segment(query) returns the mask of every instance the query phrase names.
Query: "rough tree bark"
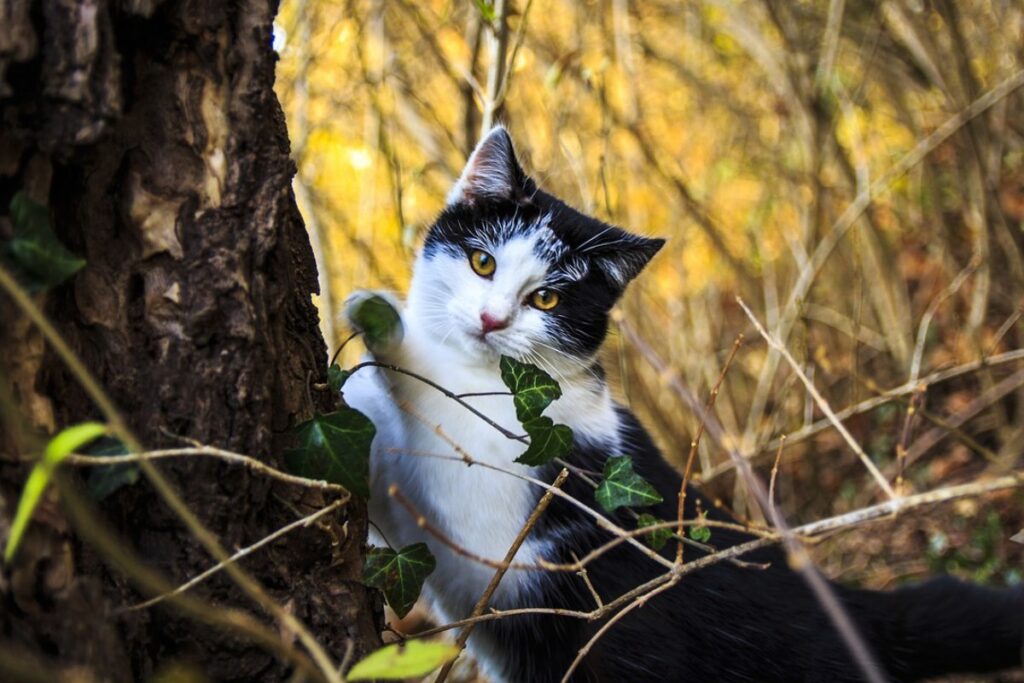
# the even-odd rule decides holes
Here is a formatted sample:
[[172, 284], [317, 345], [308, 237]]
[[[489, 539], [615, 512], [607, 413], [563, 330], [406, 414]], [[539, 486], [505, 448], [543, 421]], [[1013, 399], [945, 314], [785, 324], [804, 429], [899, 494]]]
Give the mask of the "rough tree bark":
[[[11, 235], [6, 206], [19, 190], [49, 206], [57, 235], [89, 264], [69, 282], [36, 297], [61, 333], [110, 394], [148, 448], [177, 445], [179, 435], [279, 464], [284, 435], [297, 422], [331, 408], [338, 399], [314, 385], [325, 381], [326, 353], [309, 295], [318, 287], [313, 257], [289, 186], [294, 172], [282, 113], [272, 89], [275, 58], [270, 45], [274, 0], [0, 0], [0, 243]], [[0, 667], [15, 653], [87, 674], [82, 680], [138, 680], [184, 660], [214, 680], [282, 680], [290, 669], [264, 649], [189, 620], [169, 606], [118, 614], [141, 597], [127, 578], [109, 568], [95, 550], [75, 538], [53, 494], [38, 511], [15, 565], [0, 572]], [[243, 566], [310, 627], [337, 662], [351, 643], [357, 656], [378, 645], [379, 600], [359, 584], [366, 527], [365, 503], [352, 501], [327, 524], [295, 532], [246, 560]], [[101, 415], [74, 378], [8, 298], [0, 292], [0, 541], [5, 540], [11, 516], [32, 459], [31, 436]], [[181, 460], [159, 466], [228, 550], [250, 544], [318, 504], [317, 497], [213, 460]], [[173, 581], [185, 580], [214, 563], [143, 480], [104, 499], [101, 510], [128, 545]], [[237, 605], [261, 615], [226, 578], [215, 578], [195, 591], [213, 605]]]

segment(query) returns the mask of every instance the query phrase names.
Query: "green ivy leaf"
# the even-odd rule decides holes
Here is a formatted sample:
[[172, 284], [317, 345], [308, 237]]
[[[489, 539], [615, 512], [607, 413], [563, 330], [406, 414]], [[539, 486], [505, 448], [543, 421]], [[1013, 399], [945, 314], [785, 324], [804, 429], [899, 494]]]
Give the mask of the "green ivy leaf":
[[12, 199], [9, 207], [13, 231], [13, 236], [6, 244], [7, 255], [17, 270], [19, 277], [30, 291], [38, 291], [52, 287], [64, 281], [85, 266], [86, 262], [69, 251], [56, 236], [50, 223], [49, 208], [32, 200], [25, 192], [18, 192]]
[[703, 524], [708, 512], [704, 511], [699, 514], [700, 523], [690, 527], [689, 532], [690, 538], [696, 541], [704, 543], [708, 542], [711, 538], [712, 534], [711, 529]]
[[374, 353], [394, 348], [403, 338], [404, 330], [400, 314], [387, 299], [377, 294], [365, 292], [354, 294], [347, 304], [347, 314], [353, 325], [361, 331], [367, 348]]
[[[666, 527], [655, 529], [645, 535], [648, 545], [653, 549], [657, 551], [661, 550], [672, 536], [672, 530]], [[638, 514], [637, 523], [638, 528], [644, 528], [663, 523], [663, 521], [648, 513]]]
[[662, 497], [651, 484], [634, 472], [632, 460], [629, 456], [608, 457], [603, 470], [603, 478], [595, 493], [596, 500], [606, 512], [610, 513], [620, 507], [643, 506], [653, 505], [663, 501]]
[[375, 651], [354, 665], [345, 678], [349, 681], [378, 680], [397, 680], [422, 677], [458, 656], [460, 650], [450, 643], [432, 641], [410, 640], [405, 642], [388, 645]]
[[100, 436], [107, 431], [107, 427], [101, 423], [87, 422], [66, 428], [50, 440], [45, 449], [42, 457], [33, 468], [26, 482], [13, 519], [11, 523], [10, 532], [4, 554], [4, 564], [9, 564], [13, 558], [34, 512], [44, 493], [58, 465], [72, 452]]
[[530, 443], [526, 451], [514, 461], [529, 466], [538, 466], [546, 464], [556, 458], [567, 456], [571, 450], [573, 437], [572, 430], [565, 425], [553, 423], [551, 419], [543, 416], [539, 416], [526, 421], [523, 425], [530, 438]]
[[411, 609], [420, 595], [424, 581], [433, 571], [436, 565], [436, 560], [425, 543], [417, 543], [406, 547], [397, 552], [390, 548], [371, 548], [368, 553], [363, 572], [363, 581], [366, 585], [382, 591], [389, 605], [399, 617], [404, 617]]
[[[131, 462], [125, 464], [106, 465], [91, 468], [86, 483], [91, 497], [95, 500], [100, 501], [124, 486], [136, 483], [139, 477], [139, 467]], [[83, 451], [83, 455], [100, 456], [109, 456], [128, 455], [128, 450], [121, 440], [107, 436], [99, 439], [90, 447]]]
[[341, 485], [365, 498], [369, 498], [369, 465], [370, 447], [376, 431], [374, 425], [365, 415], [354, 409], [346, 407], [338, 411], [318, 416], [296, 426], [294, 431], [298, 436], [300, 445], [285, 452], [285, 464], [292, 473], [312, 479], [322, 480]]
[[513, 394], [513, 399], [518, 420], [525, 425], [527, 421], [539, 417], [551, 402], [561, 396], [561, 388], [548, 374], [534, 366], [519, 361], [503, 355], [500, 360], [501, 379]]
[[344, 384], [351, 374], [351, 372], [341, 368], [336, 364], [332, 364], [328, 369], [327, 378], [330, 389], [336, 394], [340, 392]]

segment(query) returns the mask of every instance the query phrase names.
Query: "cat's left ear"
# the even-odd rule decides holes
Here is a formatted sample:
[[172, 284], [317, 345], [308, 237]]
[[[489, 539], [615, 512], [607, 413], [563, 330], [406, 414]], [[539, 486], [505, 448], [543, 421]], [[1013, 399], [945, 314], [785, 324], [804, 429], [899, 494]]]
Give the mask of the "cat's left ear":
[[503, 126], [497, 125], [489, 131], [479, 143], [471, 155], [457, 183], [448, 194], [447, 201], [449, 206], [461, 203], [472, 204], [489, 199], [510, 200], [520, 202], [528, 200], [533, 194], [536, 188], [532, 180], [528, 178], [518, 162], [510, 136]]
[[609, 277], [614, 283], [623, 288], [638, 275], [665, 243], [663, 238], [648, 238], [632, 234], [616, 228], [601, 233], [600, 240], [592, 247], [584, 247], [583, 251], [589, 255]]

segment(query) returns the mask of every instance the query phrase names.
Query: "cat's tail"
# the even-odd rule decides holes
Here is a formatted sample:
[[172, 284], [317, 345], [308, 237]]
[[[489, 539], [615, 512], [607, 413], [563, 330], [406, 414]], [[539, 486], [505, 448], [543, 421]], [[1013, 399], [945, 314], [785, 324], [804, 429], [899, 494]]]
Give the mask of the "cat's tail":
[[948, 577], [942, 577], [889, 592], [851, 597], [861, 609], [865, 608], [881, 650], [879, 654], [883, 664], [898, 681], [913, 681], [950, 673], [978, 673], [1018, 667], [1024, 664], [1024, 589], [997, 589], [974, 585]]

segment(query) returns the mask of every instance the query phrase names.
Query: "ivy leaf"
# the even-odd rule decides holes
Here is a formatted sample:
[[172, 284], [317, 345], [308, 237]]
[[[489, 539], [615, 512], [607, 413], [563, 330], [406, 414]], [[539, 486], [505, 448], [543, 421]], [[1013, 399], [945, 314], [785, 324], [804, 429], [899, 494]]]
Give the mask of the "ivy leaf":
[[514, 461], [529, 466], [538, 466], [546, 464], [556, 458], [567, 456], [571, 450], [573, 437], [572, 431], [568, 426], [560, 424], [554, 424], [550, 418], [539, 416], [524, 422], [523, 426], [530, 438], [530, 444], [526, 451]]
[[336, 394], [340, 392], [344, 384], [351, 374], [351, 372], [341, 368], [336, 364], [332, 364], [328, 369], [327, 378], [330, 389]]
[[21, 279], [30, 291], [38, 291], [52, 287], [64, 281], [85, 266], [86, 262], [69, 251], [60, 241], [52, 229], [48, 208], [44, 205], [34, 201], [25, 192], [17, 192], [10, 202], [10, 213], [14, 235], [6, 244], [7, 255], [16, 268]]
[[376, 432], [374, 425], [366, 416], [354, 409], [346, 407], [338, 411], [316, 416], [312, 419], [296, 426], [294, 431], [298, 436], [300, 445], [285, 452], [285, 462], [288, 469], [294, 474], [312, 479], [322, 480], [341, 485], [365, 498], [369, 498], [369, 460], [371, 444]]
[[58, 465], [72, 452], [97, 438], [107, 431], [107, 426], [94, 422], [87, 422], [64, 429], [51, 439], [45, 448], [43, 456], [32, 469], [26, 482], [10, 527], [10, 531], [4, 554], [4, 563], [9, 565], [13, 558], [34, 512], [44, 493]]
[[[102, 500], [118, 489], [124, 486], [133, 484], [138, 481], [139, 475], [138, 466], [132, 463], [108, 465], [91, 468], [86, 482], [91, 497], [97, 501]], [[109, 456], [128, 455], [128, 450], [121, 440], [107, 436], [99, 439], [89, 448], [83, 451], [84, 455], [99, 456]]]
[[662, 497], [651, 484], [635, 473], [631, 458], [627, 456], [608, 457], [603, 470], [603, 478], [595, 493], [596, 500], [606, 512], [610, 513], [620, 507], [643, 506], [653, 505], [663, 501]]
[[[664, 528], [655, 529], [645, 535], [648, 544], [653, 550], [660, 551], [672, 536], [672, 530], [664, 526]], [[638, 528], [643, 528], [663, 523], [663, 521], [648, 513], [638, 514], [637, 523]]]
[[345, 677], [349, 681], [378, 680], [396, 680], [422, 677], [458, 656], [460, 650], [450, 643], [432, 641], [410, 640], [403, 643], [391, 644], [377, 650], [355, 664]]
[[376, 353], [394, 348], [401, 342], [404, 332], [401, 315], [389, 301], [379, 294], [363, 291], [353, 295], [346, 303], [346, 313], [353, 326], [362, 332], [366, 346], [372, 352]]
[[436, 565], [436, 560], [425, 543], [417, 543], [405, 547], [398, 551], [388, 548], [371, 548], [368, 553], [363, 572], [363, 580], [364, 584], [382, 591], [389, 605], [399, 617], [404, 617], [411, 609], [420, 595], [424, 581], [433, 571]]
[[513, 399], [518, 420], [525, 425], [528, 421], [538, 417], [551, 402], [561, 396], [561, 388], [548, 374], [534, 366], [519, 361], [503, 355], [500, 360], [501, 379], [513, 394]]
[[708, 542], [711, 538], [712, 534], [711, 529], [703, 523], [708, 513], [705, 511], [699, 514], [700, 523], [694, 526], [691, 526], [689, 530], [689, 535], [691, 539], [704, 543]]

